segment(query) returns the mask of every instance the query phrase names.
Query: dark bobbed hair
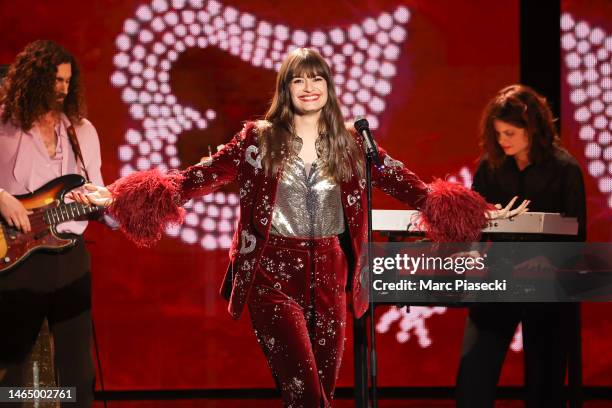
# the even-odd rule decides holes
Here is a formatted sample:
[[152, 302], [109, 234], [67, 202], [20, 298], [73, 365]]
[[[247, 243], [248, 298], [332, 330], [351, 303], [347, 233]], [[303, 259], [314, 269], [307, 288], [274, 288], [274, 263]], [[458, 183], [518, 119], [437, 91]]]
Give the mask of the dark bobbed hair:
[[494, 120], [503, 121], [521, 129], [525, 129], [529, 140], [529, 151], [528, 155], [530, 163], [541, 163], [553, 154], [555, 147], [559, 147], [560, 142], [555, 125], [555, 121], [551, 110], [545, 98], [528, 86], [517, 84], [503, 88], [488, 104], [483, 112], [480, 129], [480, 144], [483, 151], [483, 156], [493, 168], [499, 167], [505, 159], [505, 154], [498, 142], [498, 136], [494, 126]]

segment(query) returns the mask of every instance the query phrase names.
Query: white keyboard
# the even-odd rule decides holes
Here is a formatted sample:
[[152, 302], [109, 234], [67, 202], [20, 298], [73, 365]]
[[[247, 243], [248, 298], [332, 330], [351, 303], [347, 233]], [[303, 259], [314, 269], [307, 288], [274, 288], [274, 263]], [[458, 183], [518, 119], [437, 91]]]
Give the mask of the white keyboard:
[[[578, 223], [576, 218], [564, 217], [557, 213], [529, 212], [510, 219], [491, 220], [483, 231], [485, 233], [548, 234], [557, 235], [577, 235], [578, 229]], [[419, 225], [420, 212], [413, 210], [373, 210], [373, 230], [378, 231], [392, 231], [417, 232], [423, 232]]]

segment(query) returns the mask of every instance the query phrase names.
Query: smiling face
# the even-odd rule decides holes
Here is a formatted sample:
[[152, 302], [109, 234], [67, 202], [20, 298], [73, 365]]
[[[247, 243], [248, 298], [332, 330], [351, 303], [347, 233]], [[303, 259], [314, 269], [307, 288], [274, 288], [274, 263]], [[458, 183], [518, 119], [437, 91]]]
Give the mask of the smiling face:
[[306, 115], [320, 112], [326, 104], [328, 99], [328, 88], [326, 80], [321, 75], [314, 75], [311, 77], [305, 75], [292, 78], [289, 85], [289, 89], [291, 96], [292, 105], [296, 113], [300, 115]]
[[497, 136], [497, 141], [504, 152], [506, 156], [512, 156], [519, 159], [528, 159], [530, 144], [526, 129], [517, 127], [509, 123], [496, 119], [493, 123]]
[[281, 167], [290, 149], [284, 148], [290, 145], [296, 132], [296, 125], [306, 125], [308, 136], [314, 136], [312, 125], [316, 123], [318, 135], [325, 134], [326, 159], [323, 170], [338, 183], [354, 177], [355, 167], [362, 178], [365, 167], [362, 152], [345, 126], [345, 121], [335, 89], [333, 77], [328, 63], [316, 50], [307, 48], [297, 48], [289, 53], [282, 63], [276, 78], [276, 85], [273, 97], [265, 118], [271, 125], [271, 130], [262, 139], [261, 144], [263, 152], [262, 165], [267, 175], [273, 177]]

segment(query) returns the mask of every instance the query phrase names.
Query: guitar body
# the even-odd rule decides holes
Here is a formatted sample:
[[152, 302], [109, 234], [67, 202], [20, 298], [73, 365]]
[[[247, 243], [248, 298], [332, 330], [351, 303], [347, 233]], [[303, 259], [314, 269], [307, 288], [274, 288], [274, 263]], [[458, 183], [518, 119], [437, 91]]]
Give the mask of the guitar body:
[[81, 175], [71, 174], [56, 178], [30, 194], [15, 196], [24, 206], [28, 210], [33, 212], [29, 216], [32, 230], [26, 234], [8, 225], [5, 220], [0, 218], [2, 228], [0, 232], [0, 274], [8, 271], [24, 261], [32, 253], [39, 250], [48, 250], [59, 251], [76, 243], [76, 237], [70, 234], [59, 234], [54, 224], [45, 222], [43, 215], [47, 210], [59, 208], [64, 202], [64, 197], [67, 192], [84, 184], [85, 180]]

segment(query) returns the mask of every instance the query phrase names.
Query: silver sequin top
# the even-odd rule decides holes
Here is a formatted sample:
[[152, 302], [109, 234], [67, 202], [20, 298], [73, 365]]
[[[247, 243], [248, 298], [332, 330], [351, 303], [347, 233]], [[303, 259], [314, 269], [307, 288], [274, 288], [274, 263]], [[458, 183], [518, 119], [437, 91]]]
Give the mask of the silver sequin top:
[[321, 152], [320, 135], [316, 142], [317, 158], [310, 167], [307, 175], [307, 166], [298, 155], [304, 142], [296, 135], [293, 144], [293, 154], [285, 164], [282, 176], [278, 186], [270, 233], [286, 237], [315, 238], [334, 236], [344, 232], [344, 222], [340, 187], [333, 179], [322, 174], [321, 165]]

